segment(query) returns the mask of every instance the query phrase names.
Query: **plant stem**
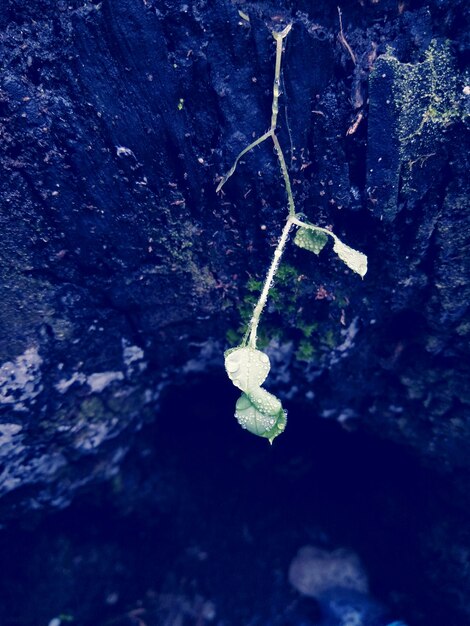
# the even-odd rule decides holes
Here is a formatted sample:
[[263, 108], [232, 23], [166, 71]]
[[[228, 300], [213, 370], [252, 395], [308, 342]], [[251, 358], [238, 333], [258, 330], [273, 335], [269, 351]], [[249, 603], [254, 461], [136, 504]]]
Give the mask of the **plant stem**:
[[282, 149], [276, 135], [273, 132], [272, 137], [280, 165], [281, 171], [284, 179], [289, 209], [289, 216], [291, 217], [295, 216], [295, 207], [288, 170], [282, 150]]
[[290, 230], [294, 222], [292, 216], [289, 216], [285, 224], [280, 238], [274, 253], [272, 261], [264, 282], [263, 288], [257, 303], [254, 309], [250, 324], [250, 328], [249, 347], [256, 349], [257, 334], [257, 330], [261, 314], [265, 306], [270, 288], [279, 265], [279, 263], [285, 248]]
[[218, 193], [226, 182], [232, 175], [235, 171], [239, 161], [245, 154], [264, 141], [274, 133], [271, 129], [254, 141], [248, 146], [243, 150], [242, 150], [236, 158], [232, 166], [219, 183], [216, 189], [216, 193]]
[[283, 41], [291, 30], [292, 24], [288, 24], [281, 32], [271, 32], [276, 42], [275, 74], [273, 88], [272, 114], [270, 127], [268, 131], [251, 143], [238, 154], [232, 166], [219, 183], [215, 192], [219, 192], [227, 181], [235, 171], [239, 161], [245, 154], [270, 137], [272, 137], [280, 163], [283, 176], [285, 181], [289, 204], [289, 213], [294, 214], [290, 207], [293, 206], [293, 200], [288, 172], [283, 153], [275, 134], [277, 124], [278, 110], [278, 102], [280, 94], [280, 77], [283, 47]]
[[275, 74], [273, 88], [272, 115], [271, 122], [271, 135], [279, 162], [282, 174], [284, 179], [289, 208], [289, 216], [295, 216], [295, 209], [289, 174], [283, 152], [280, 144], [275, 133], [277, 123], [277, 119], [279, 110], [278, 103], [280, 92], [280, 77], [283, 47], [283, 41], [287, 36], [291, 29], [292, 25], [288, 24], [281, 32], [272, 32], [273, 36], [276, 41], [276, 51]]
[[291, 30], [292, 24], [289, 24], [279, 33], [275, 31], [272, 32], [273, 36], [276, 41], [276, 50], [275, 73], [273, 89], [272, 115], [270, 128], [273, 132], [277, 125], [278, 107], [278, 103], [280, 92], [280, 76], [283, 47], [283, 40]]
[[254, 309], [250, 324], [249, 346], [256, 349], [257, 333], [260, 317], [267, 301], [269, 290], [272, 284], [285, 248], [290, 230], [294, 225], [316, 231], [323, 232], [337, 241], [338, 239], [334, 233], [322, 227], [309, 224], [302, 221], [296, 216], [289, 178], [284, 158], [277, 138], [273, 134], [273, 139], [276, 147], [276, 142], [279, 147], [278, 155], [282, 170], [285, 175], [286, 187], [289, 200], [289, 215], [274, 253], [271, 265], [266, 276], [260, 296]]
[[[275, 134], [279, 110], [280, 78], [283, 49], [283, 41], [291, 30], [292, 24], [288, 24], [281, 32], [272, 32], [276, 45], [275, 74], [274, 78], [271, 123], [269, 130], [239, 153], [230, 169], [218, 184], [216, 191], [220, 191], [226, 182], [234, 173], [239, 161], [245, 154], [270, 137], [272, 138], [285, 185], [289, 210], [288, 217], [283, 229], [278, 243], [259, 298], [253, 312], [249, 325], [249, 336], [248, 345], [256, 350], [257, 333], [260, 317], [267, 301], [269, 290], [277, 270], [286, 245], [290, 230], [294, 223], [296, 213], [290, 179], [284, 155], [280, 143]], [[247, 339], [246, 334], [241, 345], [246, 343]]]

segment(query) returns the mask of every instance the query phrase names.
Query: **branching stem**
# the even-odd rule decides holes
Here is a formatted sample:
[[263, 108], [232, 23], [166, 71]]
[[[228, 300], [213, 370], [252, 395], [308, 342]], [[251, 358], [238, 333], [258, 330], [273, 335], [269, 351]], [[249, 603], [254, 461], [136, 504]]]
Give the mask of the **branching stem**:
[[291, 30], [292, 24], [288, 24], [281, 32], [277, 32], [273, 31], [272, 34], [276, 42], [276, 50], [275, 73], [273, 87], [271, 126], [267, 132], [250, 144], [238, 154], [232, 166], [219, 183], [216, 189], [216, 193], [220, 191], [227, 181], [234, 173], [241, 158], [255, 147], [270, 137], [272, 138], [285, 184], [289, 207], [289, 214], [294, 216], [295, 212], [294, 203], [290, 180], [283, 152], [279, 142], [275, 134], [277, 126], [277, 121], [279, 110], [278, 104], [280, 93], [280, 84], [281, 68], [283, 49], [283, 41]]
[[[295, 206], [289, 174], [282, 148], [276, 135], [277, 121], [279, 111], [280, 81], [283, 49], [283, 41], [291, 30], [292, 24], [288, 24], [280, 33], [273, 30], [272, 34], [276, 42], [276, 54], [273, 90], [271, 125], [269, 130], [239, 153], [232, 166], [219, 183], [215, 191], [219, 192], [227, 181], [234, 173], [241, 158], [255, 147], [270, 137], [272, 138], [279, 163], [285, 186], [288, 203], [289, 215], [274, 253], [273, 259], [265, 280], [262, 291], [253, 312], [249, 327], [249, 344], [251, 348], [256, 348], [257, 332], [260, 317], [266, 303], [270, 288], [277, 270], [288, 239], [289, 232], [294, 224], [294, 218], [296, 217]], [[246, 335], [243, 344], [248, 340]]]
[[273, 134], [272, 129], [271, 129], [257, 139], [244, 149], [240, 153], [236, 158], [231, 168], [222, 179], [217, 186], [216, 190], [217, 194], [222, 188], [226, 182], [232, 175], [235, 171], [239, 161], [244, 155], [250, 151], [255, 147], [264, 141]]

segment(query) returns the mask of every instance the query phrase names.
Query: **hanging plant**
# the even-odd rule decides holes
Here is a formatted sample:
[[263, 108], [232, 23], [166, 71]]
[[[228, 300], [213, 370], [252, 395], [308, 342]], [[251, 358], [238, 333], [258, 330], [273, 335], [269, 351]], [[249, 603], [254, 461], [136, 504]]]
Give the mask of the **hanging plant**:
[[284, 40], [292, 29], [292, 24], [288, 24], [282, 31], [272, 31], [276, 46], [275, 73], [274, 77], [271, 122], [269, 130], [239, 153], [232, 166], [218, 184], [216, 191], [220, 191], [227, 181], [234, 173], [241, 158], [255, 147], [269, 139], [273, 142], [283, 178], [288, 202], [288, 214], [263, 285], [259, 298], [256, 304], [244, 338], [240, 346], [228, 350], [225, 354], [225, 369], [233, 384], [243, 392], [236, 403], [235, 415], [241, 427], [256, 435], [267, 438], [270, 443], [285, 430], [286, 422], [286, 413], [279, 399], [262, 387], [270, 370], [270, 363], [268, 355], [257, 349], [257, 331], [260, 319], [290, 234], [292, 229], [297, 229], [294, 239], [294, 244], [317, 255], [325, 248], [329, 238], [334, 239], [333, 252], [353, 271], [364, 277], [367, 271], [367, 258], [365, 254], [348, 246], [329, 230], [309, 222], [296, 212], [290, 179], [284, 155], [276, 134], [280, 88], [280, 80]]

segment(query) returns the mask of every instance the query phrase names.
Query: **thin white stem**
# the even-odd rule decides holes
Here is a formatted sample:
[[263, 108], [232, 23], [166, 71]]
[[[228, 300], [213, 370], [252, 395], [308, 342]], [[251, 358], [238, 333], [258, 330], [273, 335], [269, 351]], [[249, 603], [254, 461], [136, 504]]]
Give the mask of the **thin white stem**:
[[256, 347], [257, 335], [257, 330], [261, 314], [265, 306], [268, 296], [269, 291], [276, 273], [287, 242], [289, 233], [294, 221], [293, 217], [289, 216], [284, 227], [280, 238], [274, 253], [273, 258], [264, 283], [263, 288], [257, 303], [254, 309], [250, 324], [250, 331], [249, 346], [255, 349]]

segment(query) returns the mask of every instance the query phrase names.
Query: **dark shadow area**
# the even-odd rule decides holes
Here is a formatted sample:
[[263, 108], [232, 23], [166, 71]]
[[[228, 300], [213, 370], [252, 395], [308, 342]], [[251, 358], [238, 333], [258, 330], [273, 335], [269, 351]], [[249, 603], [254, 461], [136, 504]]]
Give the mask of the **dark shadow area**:
[[29, 527], [4, 529], [0, 535], [0, 557], [2, 565], [0, 623], [5, 626], [49, 625], [54, 617], [65, 623], [100, 626], [115, 624], [158, 625], [322, 625], [344, 623], [325, 621], [324, 608], [312, 598], [301, 598], [287, 580], [289, 565], [300, 547], [307, 544], [326, 549], [348, 548], [358, 555], [370, 580], [370, 597], [384, 608], [382, 621], [363, 621], [364, 626], [385, 626], [400, 618], [408, 626], [459, 626], [464, 624], [438, 587], [429, 587], [429, 564], [422, 558], [421, 543], [444, 512], [440, 510], [439, 494], [446, 488], [443, 479], [420, 467], [415, 459], [396, 446], [341, 427], [292, 406], [286, 433], [272, 445], [241, 430], [227, 409], [232, 391], [226, 380], [215, 377], [198, 377], [193, 383], [167, 392], [157, 421], [142, 432], [134, 452], [126, 458], [121, 471], [109, 483], [83, 495], [69, 509], [37, 522], [31, 518]]

